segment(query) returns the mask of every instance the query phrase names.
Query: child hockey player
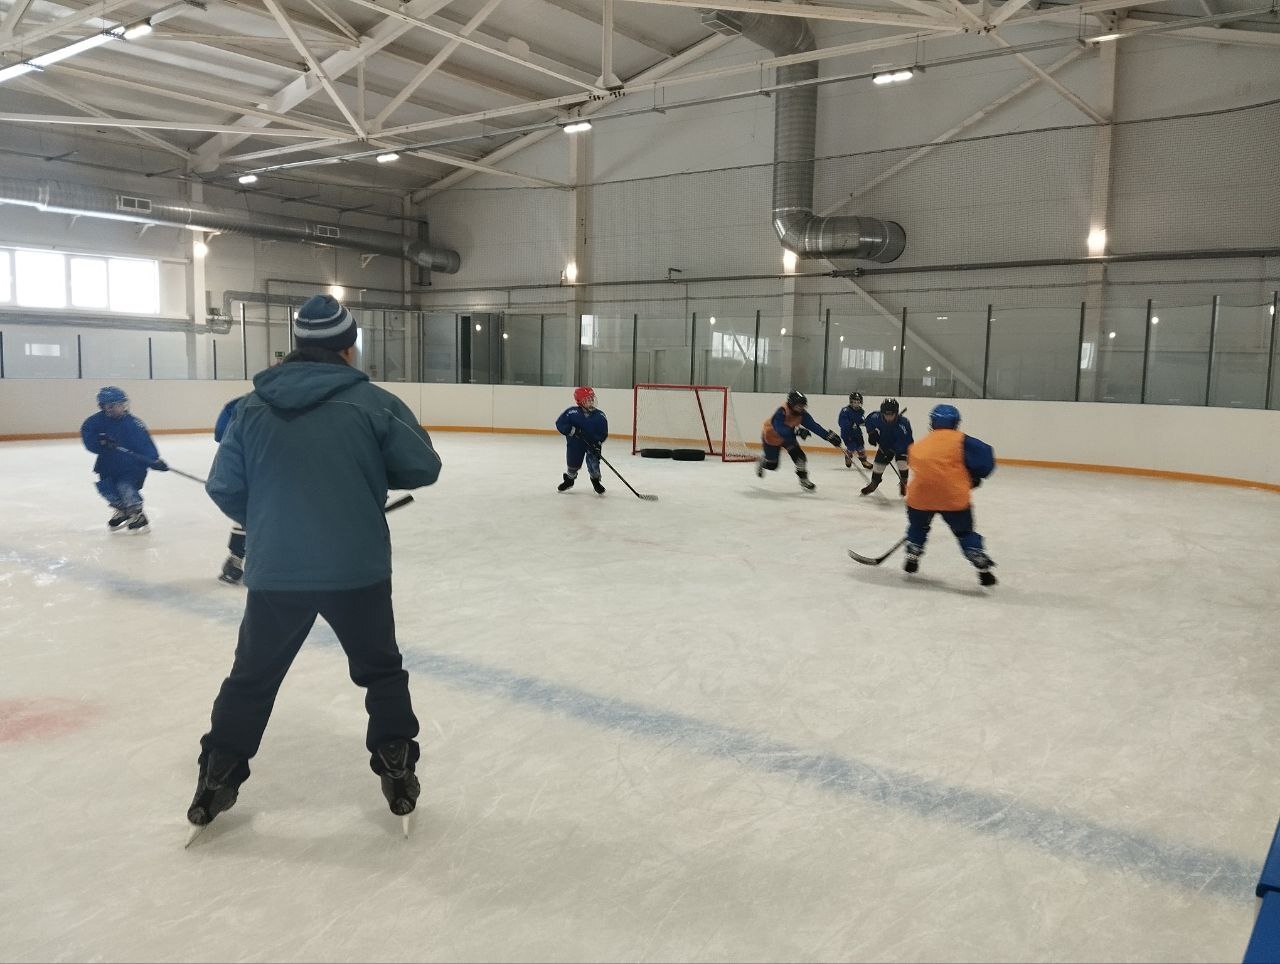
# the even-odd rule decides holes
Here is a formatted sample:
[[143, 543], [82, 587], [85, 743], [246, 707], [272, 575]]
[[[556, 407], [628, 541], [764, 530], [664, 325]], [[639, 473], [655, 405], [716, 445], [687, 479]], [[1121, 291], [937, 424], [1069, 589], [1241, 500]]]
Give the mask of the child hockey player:
[[907, 451], [913, 440], [912, 429], [909, 421], [900, 414], [899, 402], [895, 399], [889, 398], [882, 401], [880, 409], [866, 418], [865, 425], [868, 441], [877, 447], [870, 483], [859, 491], [864, 497], [875, 491], [881, 483], [887, 466], [895, 460], [899, 479], [899, 494], [905, 497], [909, 475], [908, 468]]
[[[97, 456], [93, 470], [99, 477], [96, 487], [114, 511], [108, 522], [108, 530], [139, 534], [150, 531], [148, 520], [143, 510], [142, 490], [149, 466], [159, 471], [168, 471], [168, 465], [162, 460], [144, 423], [129, 412], [129, 400], [124, 390], [109, 385], [98, 392], [97, 401], [100, 411], [85, 420], [81, 428], [82, 441], [86, 449]], [[127, 448], [131, 454], [118, 450]]]
[[981, 586], [994, 586], [997, 581], [990, 569], [995, 565], [985, 552], [982, 536], [974, 531], [970, 491], [995, 470], [995, 460], [992, 446], [959, 431], [960, 412], [951, 404], [939, 404], [930, 411], [931, 432], [922, 441], [912, 444], [909, 455], [913, 471], [906, 497], [908, 521], [905, 568], [906, 573], [917, 573], [934, 514], [940, 512], [956, 537], [964, 554], [977, 569]]
[[854, 392], [849, 395], [849, 405], [841, 409], [838, 418], [839, 429], [845, 450], [844, 461], [846, 469], [851, 467], [855, 455], [864, 469], [872, 469], [872, 464], [866, 459], [863, 435], [861, 427], [864, 421], [863, 397], [861, 393]]
[[[245, 529], [237, 523], [233, 523], [227, 544], [228, 554], [218, 579], [230, 585], [240, 585], [243, 578], [246, 537]], [[220, 412], [215, 425], [214, 434], [214, 442], [221, 443], [234, 419], [237, 406], [245, 396], [239, 396], [229, 401]]]
[[592, 388], [585, 386], [574, 389], [573, 396], [575, 404], [564, 411], [555, 422], [556, 430], [567, 437], [566, 452], [567, 470], [563, 476], [563, 480], [556, 488], [563, 493], [572, 487], [585, 458], [591, 483], [596, 493], [602, 495], [606, 490], [601, 481], [600, 458], [601, 447], [608, 437], [608, 423], [605, 414], [595, 407], [597, 399]]
[[841, 447], [841, 440], [839, 435], [822, 427], [807, 411], [807, 398], [802, 392], [793, 389], [788, 395], [785, 402], [762, 426], [762, 438], [763, 456], [756, 461], [756, 475], [762, 478], [764, 471], [775, 471], [779, 465], [781, 449], [785, 448], [792, 460], [801, 486], [810, 492], [817, 487], [808, 477], [806, 457], [798, 441], [808, 437], [811, 432], [826, 439], [832, 446]]

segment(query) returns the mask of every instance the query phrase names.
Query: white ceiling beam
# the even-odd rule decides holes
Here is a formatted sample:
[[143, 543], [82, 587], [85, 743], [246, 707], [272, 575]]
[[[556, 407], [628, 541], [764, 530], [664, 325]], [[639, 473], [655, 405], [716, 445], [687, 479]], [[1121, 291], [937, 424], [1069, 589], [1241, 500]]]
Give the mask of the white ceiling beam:
[[13, 36], [0, 40], [0, 52], [24, 48], [52, 36], [75, 30], [94, 20], [106, 19], [108, 14], [137, 1], [135, 0], [104, 0], [104, 2], [95, 4], [18, 36]]
[[[409, 26], [388, 18], [372, 29], [355, 50], [340, 51], [324, 59], [323, 66], [332, 78], [339, 78], [409, 31]], [[211, 138], [196, 149], [197, 161], [202, 171], [216, 169], [222, 157], [238, 144], [255, 134], [256, 129], [266, 126], [266, 120], [245, 116], [239, 122], [244, 129], [227, 136]], [[308, 99], [314, 92], [303, 77], [298, 77], [265, 99], [266, 109], [278, 113], [287, 113]], [[449, 0], [414, 0], [405, 8], [421, 15], [428, 15], [446, 6]]]
[[[665, 57], [673, 57], [679, 55], [679, 50], [652, 36], [636, 28], [618, 23], [615, 18], [614, 29], [615, 34], [663, 55]], [[595, 7], [587, 7], [573, 0], [544, 0], [547, 4], [598, 26], [602, 26], [603, 17]]]
[[161, 97], [204, 106], [229, 113], [258, 117], [270, 123], [276, 123], [307, 131], [319, 136], [346, 136], [346, 132], [338, 128], [330, 128], [294, 116], [284, 115], [248, 106], [221, 101], [180, 89], [167, 82], [162, 86], [149, 84], [97, 71], [69, 66], [64, 63], [56, 66], [56, 75], [67, 75], [94, 85], [103, 84], [154, 95]]
[[[1253, 31], [1243, 28], [1231, 26], [1221, 28], [1201, 26], [1171, 29], [1169, 33], [1176, 37], [1216, 43], [1268, 47], [1275, 48], [1280, 47], [1280, 33]], [[1150, 25], [1153, 21], [1139, 15], [1130, 16], [1119, 23], [1117, 30], [1140, 29]]]
[[[271, 45], [285, 45], [292, 46], [292, 42], [286, 37], [267, 37], [249, 34], [189, 33], [177, 30], [165, 29], [155, 31], [148, 37], [149, 42], [162, 41], [200, 43], [204, 44], [223, 43], [251, 43]], [[358, 42], [350, 42], [334, 39], [308, 39], [308, 44], [312, 47], [322, 47], [330, 49], [354, 49]]]
[[[1007, 105], [1043, 82], [1039, 76], [1032, 76], [1012, 90], [987, 104], [906, 157], [900, 160], [836, 204], [819, 212], [819, 216], [831, 216], [913, 164], [934, 152], [938, 147], [955, 139], [965, 131], [1002, 110]], [[1053, 74], [1080, 58], [1086, 52], [1081, 48], [1077, 47], [1046, 68], [1046, 72]]]
[[[0, 113], [0, 121], [16, 123], [73, 126], [117, 127], [129, 129], [136, 128], [142, 130], [165, 130], [222, 133], [238, 133], [240, 128], [232, 126], [198, 122], [129, 118], [108, 118], [98, 119], [74, 116], [12, 113]], [[309, 132], [293, 130], [263, 129], [255, 131], [255, 136], [290, 138], [309, 138], [315, 136]]]
[[1014, 17], [1005, 22], [1010, 25], [1019, 25], [1037, 22], [1077, 18], [1087, 15], [1139, 6], [1153, 1], [1151, 0], [1086, 0], [1086, 2], [1043, 8], [1032, 13]]
[[[461, 44], [461, 40], [450, 40], [441, 51], [436, 54], [383, 109], [374, 120], [372, 126], [376, 130], [381, 129], [389, 118], [438, 68], [442, 66]], [[504, 0], [486, 0], [485, 4], [460, 30], [461, 35], [471, 35], [496, 9]]]
[[[1096, 124], [1110, 124], [1110, 118], [1097, 110], [1083, 99], [1022, 53], [1012, 52], [1012, 56], [1027, 70], [1057, 92], [1065, 100]], [[990, 33], [986, 35], [991, 42], [1008, 50], [1013, 46], [998, 34]]]
[[968, 25], [968, 29], [980, 31], [986, 29], [986, 22], [959, 0], [943, 0], [944, 4], [951, 9], [960, 23]]
[[894, 3], [907, 9], [911, 9], [930, 17], [936, 17], [940, 11], [939, 6], [935, 3], [929, 2], [929, 0], [890, 0]]
[[[42, 80], [27, 76], [21, 80], [28, 87], [43, 95], [59, 101], [84, 112], [93, 117], [101, 119], [109, 119], [115, 116], [101, 109], [70, 95], [60, 92]], [[191, 158], [191, 153], [157, 136], [139, 128], [125, 128], [131, 135], [148, 144], [175, 155], [188, 162]]]
[[840, 7], [818, 4], [806, 4], [768, 0], [725, 0], [711, 4], [704, 0], [626, 0], [650, 5], [706, 9], [711, 6], [717, 9], [840, 22], [871, 24], [929, 29], [949, 29], [955, 25], [951, 20], [917, 16], [860, 8]]
[[317, 78], [335, 105], [359, 138], [363, 138], [366, 134], [359, 122], [340, 96], [332, 80], [325, 71], [323, 66], [314, 56], [303, 41], [276, 0], [261, 0], [306, 62], [313, 76]]
[[1008, 20], [1024, 8], [1036, 0], [1007, 0], [1004, 4], [994, 16], [990, 18], [989, 23], [993, 29]]
[[554, 78], [572, 86], [591, 91], [596, 89], [594, 85], [531, 61], [525, 59], [409, 14], [399, 9], [393, 10], [371, 0], [347, 0], [366, 9], [384, 14], [415, 27], [459, 42], [472, 48], [531, 70]]
[[614, 71], [613, 64], [614, 16], [614, 0], [603, 0], [602, 32], [601, 74], [597, 81], [598, 85], [607, 89], [613, 89], [621, 86], [621, 82]]
[[308, 4], [333, 25], [353, 43], [358, 42], [359, 36], [353, 27], [337, 14], [322, 0], [305, 0]]
[[0, 38], [6, 38], [12, 36], [23, 17], [34, 0], [15, 0], [0, 25]]

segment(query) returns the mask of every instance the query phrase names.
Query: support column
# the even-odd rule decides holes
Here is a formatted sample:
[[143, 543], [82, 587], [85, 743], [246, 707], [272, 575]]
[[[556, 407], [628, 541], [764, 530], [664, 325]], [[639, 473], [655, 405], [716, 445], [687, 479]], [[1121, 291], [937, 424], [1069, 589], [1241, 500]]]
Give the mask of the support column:
[[[197, 257], [196, 250], [198, 244], [207, 244], [204, 232], [187, 232], [189, 236], [188, 252], [191, 268], [188, 277], [188, 313], [194, 326], [202, 327], [206, 324], [208, 312], [207, 300], [206, 257]], [[198, 379], [209, 377], [201, 339], [194, 330], [187, 330], [186, 339], [187, 378]], [[193, 183], [190, 187], [191, 202], [203, 203], [203, 184]]]
[[[592, 156], [590, 135], [582, 134], [566, 135], [569, 142], [569, 183], [574, 185], [573, 192], [570, 254], [566, 261], [566, 269], [570, 263], [576, 267], [576, 284], [568, 291], [567, 308], [570, 329], [569, 348], [571, 354], [569, 371], [574, 372], [574, 384], [583, 384], [585, 379], [581, 364], [581, 319], [589, 307], [585, 284], [592, 279], [588, 235], [591, 217], [591, 188]], [[566, 276], [566, 281], [574, 280]]]
[[[1101, 80], [1099, 109], [1109, 123], [1097, 128], [1092, 167], [1088, 231], [1092, 234], [1097, 231], [1109, 232], [1100, 250], [1089, 250], [1091, 256], [1110, 252], [1109, 209], [1113, 155], [1113, 122], [1115, 113], [1118, 43], [1104, 43], [1096, 46]], [[1086, 267], [1085, 307], [1082, 341], [1094, 344], [1094, 367], [1080, 373], [1078, 396], [1080, 400], [1095, 400], [1105, 354], [1102, 350], [1105, 344], [1104, 320], [1106, 265], [1102, 263]], [[1114, 15], [1105, 15], [1098, 19], [1106, 30], [1114, 23]]]

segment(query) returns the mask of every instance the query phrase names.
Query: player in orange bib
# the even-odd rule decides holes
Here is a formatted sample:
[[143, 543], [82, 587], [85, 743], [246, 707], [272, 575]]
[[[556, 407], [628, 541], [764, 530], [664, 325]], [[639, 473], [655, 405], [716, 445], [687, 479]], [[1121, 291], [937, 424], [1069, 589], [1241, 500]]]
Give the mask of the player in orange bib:
[[756, 475], [761, 478], [766, 470], [775, 471], [779, 465], [781, 450], [785, 448], [793, 462], [800, 485], [807, 491], [812, 491], [817, 487], [808, 477], [806, 457], [798, 441], [808, 437], [811, 432], [825, 439], [834, 446], [841, 447], [840, 435], [823, 427], [807, 412], [807, 397], [799, 390], [792, 390], [787, 396], [785, 404], [777, 409], [773, 415], [763, 423], [761, 436], [763, 455], [756, 462]]
[[981, 586], [993, 586], [998, 581], [990, 570], [995, 564], [985, 552], [982, 536], [974, 531], [970, 491], [995, 470], [995, 458], [991, 445], [959, 431], [960, 412], [951, 404], [938, 404], [930, 412], [931, 433], [909, 447], [911, 476], [906, 488], [908, 524], [904, 568], [907, 573], [917, 572], [934, 515], [940, 512], [956, 537], [964, 554], [978, 571]]

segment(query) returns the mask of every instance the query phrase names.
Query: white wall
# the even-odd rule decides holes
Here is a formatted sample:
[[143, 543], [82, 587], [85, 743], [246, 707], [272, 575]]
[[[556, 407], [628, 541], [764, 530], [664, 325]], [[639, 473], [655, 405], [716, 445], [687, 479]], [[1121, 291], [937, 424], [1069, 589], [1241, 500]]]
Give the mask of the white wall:
[[[960, 402], [964, 429], [994, 445], [998, 458], [1117, 467], [1225, 477], [1280, 487], [1280, 412], [1105, 404], [968, 400]], [[573, 402], [568, 388], [471, 385], [391, 384], [383, 386], [401, 398], [427, 427], [551, 432], [556, 416]], [[0, 437], [77, 433], [82, 420], [95, 411], [96, 384], [84, 380], [0, 380]], [[154, 430], [210, 429], [225, 402], [251, 388], [248, 383], [128, 381], [120, 384], [131, 397], [132, 410]], [[734, 393], [734, 415], [744, 442], [758, 442], [760, 426], [782, 401], [779, 394]], [[629, 451], [633, 392], [623, 389], [599, 389], [599, 405], [610, 417], [615, 452], [620, 456]], [[819, 422], [832, 429], [846, 396], [810, 396], [810, 409]], [[900, 399], [918, 433], [923, 434], [934, 399]], [[813, 453], [834, 454], [836, 450], [815, 439], [807, 446]], [[1205, 440], [1212, 440], [1211, 450], [1224, 456], [1208, 460]]]

